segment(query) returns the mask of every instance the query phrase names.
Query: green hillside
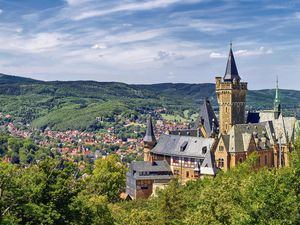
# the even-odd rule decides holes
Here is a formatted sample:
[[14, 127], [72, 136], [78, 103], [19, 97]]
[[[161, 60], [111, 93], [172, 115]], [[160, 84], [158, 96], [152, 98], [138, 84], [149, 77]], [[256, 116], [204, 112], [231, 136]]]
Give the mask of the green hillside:
[[[170, 83], [147, 85], [130, 85], [122, 83], [112, 82], [78, 81], [61, 82], [63, 81], [46, 82], [14, 76], [0, 74], [0, 112], [12, 114], [16, 121], [20, 121], [23, 123], [31, 123], [34, 127], [41, 128], [49, 126], [54, 129], [58, 130], [75, 129], [95, 129], [100, 128], [99, 119], [108, 123], [138, 115], [140, 115], [156, 108], [165, 108], [172, 113], [183, 114], [183, 111], [188, 109], [192, 113], [197, 111], [201, 103], [205, 97], [210, 97], [217, 110], [217, 105], [214, 84], [176, 84]], [[274, 90], [259, 90], [257, 91], [249, 91], [247, 101], [247, 108], [252, 110], [265, 109], [273, 107]], [[299, 113], [300, 95], [300, 91], [288, 90], [281, 90], [281, 94], [284, 110], [290, 114]]]

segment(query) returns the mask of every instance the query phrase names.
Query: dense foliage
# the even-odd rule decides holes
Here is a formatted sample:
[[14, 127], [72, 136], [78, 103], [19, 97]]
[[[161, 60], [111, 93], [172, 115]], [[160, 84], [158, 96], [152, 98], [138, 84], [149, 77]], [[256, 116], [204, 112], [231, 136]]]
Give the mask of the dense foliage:
[[108, 202], [115, 202], [119, 193], [123, 190], [125, 183], [125, 172], [126, 168], [120, 162], [116, 155], [112, 155], [105, 159], [99, 159], [96, 163], [93, 173], [82, 175], [77, 166], [71, 162], [56, 159], [48, 158], [30, 166], [22, 167], [6, 163], [0, 163], [0, 224], [113, 224], [113, 219], [108, 207]]
[[0, 157], [6, 157], [10, 158], [12, 163], [17, 164], [22, 164], [24, 165], [36, 162], [45, 158], [48, 156], [53, 155], [49, 148], [43, 148], [35, 144], [32, 139], [26, 138], [28, 139], [14, 137], [7, 135], [0, 135]]
[[199, 225], [206, 224], [279, 224], [299, 224], [300, 218], [300, 142], [297, 142], [295, 151], [291, 155], [291, 166], [279, 169], [267, 168], [258, 171], [253, 169], [256, 162], [255, 154], [246, 162], [226, 173], [219, 173], [215, 179], [209, 178], [190, 182], [186, 185], [180, 185], [175, 178], [167, 188], [158, 192], [156, 197], [152, 197], [148, 200], [126, 201], [120, 201], [119, 194], [125, 189], [125, 177], [126, 167], [121, 163], [116, 155], [111, 155], [105, 159], [98, 159], [91, 174], [83, 174], [76, 165], [71, 162], [58, 159], [47, 158], [36, 164], [25, 166], [0, 162], [0, 224], [106, 224], [131, 225], [156, 224], [160, 225], [179, 224]]

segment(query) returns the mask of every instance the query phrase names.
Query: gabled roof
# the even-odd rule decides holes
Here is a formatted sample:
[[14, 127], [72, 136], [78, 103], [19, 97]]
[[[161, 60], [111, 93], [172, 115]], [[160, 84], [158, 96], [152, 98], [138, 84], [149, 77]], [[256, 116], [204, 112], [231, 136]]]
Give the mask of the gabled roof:
[[209, 150], [206, 154], [204, 159], [200, 167], [200, 173], [203, 175], [216, 175], [217, 171], [216, 165], [215, 162], [214, 154], [210, 151]]
[[226, 69], [224, 77], [224, 81], [233, 81], [234, 79], [241, 80], [240, 76], [239, 76], [237, 68], [234, 57], [232, 49], [232, 45], [230, 45], [230, 49], [228, 58], [227, 63]]
[[147, 122], [146, 133], [143, 140], [145, 141], [143, 142], [147, 142], [154, 143], [156, 142], [156, 138], [155, 138], [153, 126], [152, 119], [151, 115], [150, 115]]
[[156, 161], [152, 162], [146, 161], [134, 161], [130, 163], [128, 172], [126, 174], [127, 178], [127, 182], [129, 178], [131, 181], [132, 179], [139, 180], [169, 180], [172, 178], [173, 174], [171, 169], [169, 165], [166, 161]]
[[270, 148], [273, 141], [271, 136], [274, 131], [272, 125], [271, 127], [269, 122], [261, 122], [263, 123], [247, 124], [237, 124], [232, 127], [228, 133], [230, 137], [229, 140], [229, 152], [240, 152], [247, 151], [252, 137], [251, 136], [255, 134], [256, 134], [257, 139], [262, 140], [262, 138], [266, 137], [266, 145], [262, 145], [262, 143], [260, 140], [257, 144], [257, 150], [261, 150], [265, 149]]
[[171, 135], [177, 135], [186, 136], [190, 136], [197, 137], [198, 135], [198, 129], [187, 129], [183, 130], [170, 130], [169, 133]]
[[165, 161], [152, 161], [154, 162], [146, 161], [132, 161], [130, 165], [130, 169], [131, 169], [136, 172], [163, 172], [168, 171], [166, 172], [171, 172], [171, 170], [169, 164]]
[[195, 124], [195, 129], [199, 128], [200, 124], [203, 123], [203, 125], [208, 135], [213, 134], [211, 133], [216, 133], [219, 126], [219, 125], [218, 121], [211, 104], [208, 98], [207, 97], [201, 107], [200, 114]]
[[[206, 148], [208, 152], [213, 145], [215, 140], [216, 139], [210, 138], [196, 137], [186, 136], [182, 136], [172, 135], [162, 134], [158, 142], [154, 148], [150, 151], [153, 153], [161, 155], [176, 156], [191, 157], [200, 158], [204, 159], [206, 152], [201, 151], [205, 148]], [[182, 152], [181, 147], [187, 141], [187, 145], [186, 145], [184, 150]]]

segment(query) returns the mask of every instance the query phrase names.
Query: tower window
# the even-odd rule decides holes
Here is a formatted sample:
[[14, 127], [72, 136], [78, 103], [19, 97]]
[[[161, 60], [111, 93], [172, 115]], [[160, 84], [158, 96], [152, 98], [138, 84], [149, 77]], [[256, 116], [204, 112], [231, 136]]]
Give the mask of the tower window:
[[218, 167], [223, 168], [224, 166], [224, 159], [222, 158], [221, 157], [218, 161]]

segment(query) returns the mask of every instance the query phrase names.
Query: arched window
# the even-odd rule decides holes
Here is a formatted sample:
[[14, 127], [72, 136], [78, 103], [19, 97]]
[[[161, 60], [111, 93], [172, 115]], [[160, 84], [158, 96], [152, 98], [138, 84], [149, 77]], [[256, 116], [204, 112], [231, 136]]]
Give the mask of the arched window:
[[241, 156], [239, 159], [239, 163], [242, 163], [243, 162], [243, 158]]

